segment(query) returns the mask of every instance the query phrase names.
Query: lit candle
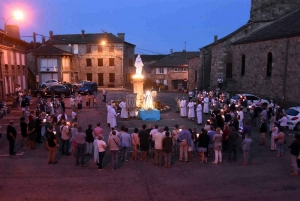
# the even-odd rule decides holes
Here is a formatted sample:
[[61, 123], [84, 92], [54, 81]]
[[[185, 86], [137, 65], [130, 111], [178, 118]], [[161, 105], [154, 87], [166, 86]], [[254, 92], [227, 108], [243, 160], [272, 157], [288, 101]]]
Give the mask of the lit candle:
[[56, 135], [56, 131], [53, 131], [54, 135]]
[[46, 121], [46, 119], [43, 119], [44, 124]]
[[199, 137], [199, 133], [196, 134], [197, 138]]

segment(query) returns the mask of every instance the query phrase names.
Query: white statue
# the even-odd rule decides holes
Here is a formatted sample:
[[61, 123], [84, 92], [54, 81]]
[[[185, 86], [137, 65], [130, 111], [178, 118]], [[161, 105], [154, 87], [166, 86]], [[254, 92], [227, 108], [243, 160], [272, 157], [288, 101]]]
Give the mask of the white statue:
[[153, 99], [150, 91], [146, 91], [146, 94], [144, 96], [144, 107], [146, 110], [151, 109], [153, 109]]
[[138, 76], [142, 76], [142, 72], [143, 66], [144, 66], [141, 58], [140, 55], [138, 55], [135, 61], [134, 67], [135, 65], [136, 69], [136, 75]]

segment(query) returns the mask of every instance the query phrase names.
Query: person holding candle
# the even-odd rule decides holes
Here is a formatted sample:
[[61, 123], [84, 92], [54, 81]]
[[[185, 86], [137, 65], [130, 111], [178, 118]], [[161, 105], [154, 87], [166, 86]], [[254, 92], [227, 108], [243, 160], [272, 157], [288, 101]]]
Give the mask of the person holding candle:
[[48, 155], [48, 164], [57, 164], [58, 162], [56, 160], [56, 152], [57, 146], [56, 131], [54, 131], [54, 128], [51, 124], [46, 132], [47, 139]]
[[207, 152], [207, 148], [209, 143], [209, 137], [206, 130], [203, 128], [202, 128], [198, 138], [198, 150], [200, 158], [200, 162], [202, 165], [204, 161], [207, 162], [207, 158], [203, 154]]

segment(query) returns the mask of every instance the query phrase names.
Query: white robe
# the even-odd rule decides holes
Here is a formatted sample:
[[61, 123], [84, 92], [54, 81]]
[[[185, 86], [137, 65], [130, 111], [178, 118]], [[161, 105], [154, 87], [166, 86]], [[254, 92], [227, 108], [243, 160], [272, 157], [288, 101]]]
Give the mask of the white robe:
[[207, 98], [204, 98], [204, 113], [209, 113], [209, 98], [205, 97]]
[[107, 105], [107, 123], [110, 124], [111, 122], [111, 117], [110, 112], [112, 107], [109, 105]]
[[122, 101], [119, 105], [119, 106], [121, 109], [121, 118], [127, 119], [128, 117], [128, 112], [126, 107], [126, 103]]
[[94, 142], [94, 162], [98, 163], [99, 161], [99, 156], [98, 158], [99, 153], [98, 148], [98, 139], [95, 139]]
[[188, 118], [194, 118], [195, 116], [194, 106], [194, 102], [189, 102], [187, 106], [189, 109], [188, 114]]
[[113, 128], [116, 126], [117, 126], [116, 119], [117, 114], [116, 113], [115, 109], [112, 107], [110, 110], [110, 121], [111, 119], [110, 123], [110, 127]]
[[202, 124], [202, 107], [201, 103], [199, 104], [198, 105], [196, 109], [197, 113], [197, 122], [198, 124]]
[[186, 116], [186, 100], [182, 100], [180, 103], [180, 115], [182, 116]]

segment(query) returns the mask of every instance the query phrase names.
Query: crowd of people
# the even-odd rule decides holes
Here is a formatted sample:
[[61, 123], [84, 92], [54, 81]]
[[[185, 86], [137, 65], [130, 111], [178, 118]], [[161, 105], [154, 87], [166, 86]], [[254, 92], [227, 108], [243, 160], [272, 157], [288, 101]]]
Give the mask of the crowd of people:
[[[131, 159], [146, 162], [152, 157], [154, 165], [170, 168], [171, 164], [171, 158], [178, 157], [179, 162], [189, 162], [194, 155], [199, 155], [199, 160], [201, 164], [207, 163], [209, 157], [214, 157], [212, 163], [219, 164], [223, 162], [223, 156], [226, 155], [228, 162], [235, 162], [237, 158], [238, 147], [242, 147], [243, 157], [242, 165], [249, 165], [250, 146], [253, 142], [251, 138], [251, 131], [256, 122], [256, 118], [260, 116], [260, 126], [261, 146], [265, 145], [265, 135], [269, 132], [271, 141], [270, 150], [277, 150], [277, 156], [282, 158], [286, 134], [286, 115], [274, 104], [270, 104], [268, 108], [261, 106], [258, 111], [258, 105], [245, 106], [245, 97], [233, 104], [229, 104], [229, 98], [223, 93], [217, 91], [203, 92], [197, 95], [198, 104], [191, 99], [187, 104], [184, 98], [180, 101], [180, 114], [183, 119], [187, 115], [190, 120], [197, 118], [197, 124], [202, 125], [202, 113], [210, 115], [200, 131], [195, 128], [188, 128], [184, 125], [175, 125], [173, 130], [168, 127], [161, 128], [157, 125], [143, 125], [139, 128], [135, 128], [131, 134], [128, 128], [123, 126], [118, 130], [116, 122], [117, 115], [113, 101], [107, 103], [107, 122], [111, 130], [106, 140], [100, 121], [95, 128], [90, 124], [86, 130], [78, 126], [73, 97], [69, 98], [72, 111], [72, 120], [69, 120], [65, 112], [64, 102], [62, 98], [57, 102], [40, 99], [35, 112], [22, 107], [22, 117], [20, 121], [23, 146], [27, 146], [31, 149], [35, 149], [35, 142], [44, 143], [48, 151], [48, 164], [57, 164], [56, 156], [57, 149], [65, 156], [72, 155], [76, 157], [75, 163], [79, 166], [86, 167], [85, 159], [86, 155], [94, 155], [94, 160], [99, 170], [103, 170], [103, 159], [108, 149], [111, 156], [112, 169], [117, 170], [120, 166], [120, 160], [127, 162], [129, 158], [128, 150], [132, 148], [132, 154]], [[294, 142], [290, 145], [292, 162], [294, 169], [292, 175], [298, 176], [297, 158], [299, 154], [300, 144], [300, 136], [296, 133]], [[11, 155], [15, 155], [14, 148], [16, 133], [14, 122], [10, 120], [10, 124], [7, 128], [7, 138], [9, 142]], [[121, 109], [121, 118], [125, 120], [130, 116], [129, 112], [126, 108], [126, 101], [124, 100], [118, 105]], [[249, 107], [251, 119], [246, 119], [244, 115]], [[77, 97], [78, 103], [83, 103], [81, 99]], [[257, 117], [252, 117], [256, 113]]]

